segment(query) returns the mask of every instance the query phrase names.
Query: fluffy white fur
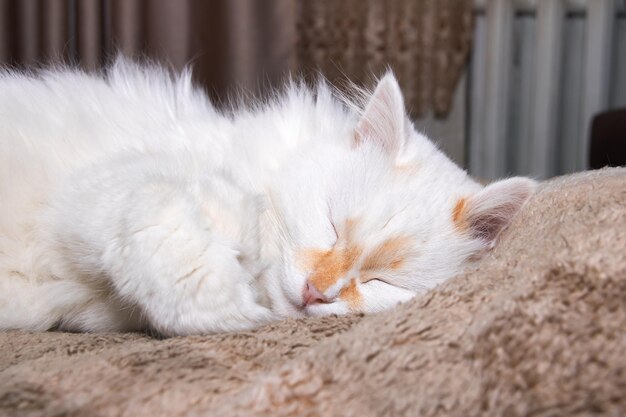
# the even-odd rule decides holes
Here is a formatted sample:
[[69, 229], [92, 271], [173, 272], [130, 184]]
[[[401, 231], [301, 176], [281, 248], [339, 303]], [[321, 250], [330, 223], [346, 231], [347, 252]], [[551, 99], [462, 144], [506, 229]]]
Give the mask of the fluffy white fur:
[[[394, 306], [458, 273], [472, 256], [492, 244], [497, 235], [533, 191], [533, 181], [521, 178], [506, 180], [484, 189], [444, 156], [426, 137], [416, 132], [406, 117], [400, 89], [389, 73], [379, 83], [362, 112], [334, 97], [332, 90], [322, 83], [313, 91], [293, 83], [268, 104], [218, 113], [201, 90], [194, 88], [188, 71], [174, 77], [162, 69], [120, 61], [100, 77], [66, 69], [27, 74], [8, 72], [0, 73], [0, 328], [43, 330], [54, 328], [78, 331], [118, 331], [151, 328], [165, 335], [204, 333], [248, 329], [282, 317], [343, 313], [355, 309], [338, 295], [355, 278], [361, 299], [360, 311], [373, 312]], [[338, 242], [337, 227], [350, 219], [359, 219], [353, 237], [366, 252], [395, 235], [411, 238], [400, 270], [380, 270], [374, 279], [360, 280], [356, 270], [338, 280], [324, 292], [325, 302], [304, 304], [302, 291], [311, 273], [298, 260], [298, 252], [305, 248], [330, 249]], [[468, 198], [468, 231], [453, 223], [453, 209], [460, 198]]]

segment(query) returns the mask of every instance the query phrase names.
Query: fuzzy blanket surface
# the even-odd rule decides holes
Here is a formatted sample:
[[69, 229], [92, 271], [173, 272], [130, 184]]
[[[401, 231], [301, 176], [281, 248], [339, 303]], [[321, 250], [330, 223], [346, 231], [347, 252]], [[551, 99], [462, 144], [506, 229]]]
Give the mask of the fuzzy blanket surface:
[[281, 321], [253, 332], [157, 340], [141, 334], [92, 334], [0, 332], [0, 415], [15, 416], [348, 416], [626, 415], [626, 169], [606, 169], [558, 178], [545, 183], [501, 237], [499, 245], [472, 270], [391, 311], [382, 314]]

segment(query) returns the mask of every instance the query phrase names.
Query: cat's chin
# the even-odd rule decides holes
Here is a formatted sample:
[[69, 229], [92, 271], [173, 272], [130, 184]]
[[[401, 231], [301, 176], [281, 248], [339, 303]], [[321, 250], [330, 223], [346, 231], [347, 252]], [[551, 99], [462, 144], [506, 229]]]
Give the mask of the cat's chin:
[[346, 302], [342, 300], [338, 300], [326, 303], [317, 303], [304, 306], [302, 298], [290, 293], [283, 288], [280, 296], [274, 298], [272, 308], [275, 312], [284, 317], [298, 318], [326, 316], [335, 314], [338, 315], [348, 314], [351, 310]]
[[285, 317], [296, 318], [316, 317], [337, 314], [345, 314], [349, 313], [349, 308], [343, 302], [323, 303], [315, 304], [307, 306], [303, 306], [302, 304], [297, 304], [291, 301], [287, 301], [285, 305], [275, 306], [275, 311], [279, 314]]
[[306, 306], [302, 309], [305, 316], [313, 317], [324, 316], [335, 314], [339, 315], [348, 314], [350, 310], [346, 302], [340, 301], [335, 302], [325, 303], [319, 303]]

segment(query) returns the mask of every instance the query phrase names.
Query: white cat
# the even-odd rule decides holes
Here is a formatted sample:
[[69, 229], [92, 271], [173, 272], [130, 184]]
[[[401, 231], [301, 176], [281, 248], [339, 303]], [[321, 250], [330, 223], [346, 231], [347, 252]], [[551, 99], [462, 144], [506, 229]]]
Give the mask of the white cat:
[[168, 336], [249, 329], [283, 317], [381, 311], [403, 302], [462, 271], [471, 258], [490, 246], [534, 190], [534, 181], [522, 177], [504, 180], [484, 188], [472, 180], [409, 123], [398, 84], [391, 73], [382, 78], [362, 111], [355, 110], [357, 104], [338, 99], [324, 83], [313, 90], [293, 83], [271, 102], [225, 113], [216, 111], [202, 91], [193, 86], [188, 71], [174, 77], [162, 69], [119, 61], [103, 75], [89, 75], [75, 70], [61, 69], [32, 74], [9, 72], [0, 73], [0, 329], [96, 331], [123, 331], [150, 328]]

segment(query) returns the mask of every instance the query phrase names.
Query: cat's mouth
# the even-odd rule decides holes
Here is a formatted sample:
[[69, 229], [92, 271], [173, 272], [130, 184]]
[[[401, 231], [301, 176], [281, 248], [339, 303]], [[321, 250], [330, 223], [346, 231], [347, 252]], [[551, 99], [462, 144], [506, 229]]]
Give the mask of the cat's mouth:
[[302, 307], [301, 311], [303, 315], [307, 317], [311, 317], [326, 316], [334, 314], [345, 314], [349, 312], [345, 307], [342, 302], [334, 301], [325, 302], [317, 303]]
[[307, 317], [311, 317], [327, 315], [332, 313], [327, 310], [332, 307], [332, 305], [336, 303], [332, 301], [327, 301], [325, 302], [320, 302], [312, 304], [306, 305], [301, 305], [299, 309], [302, 314]]
[[302, 317], [310, 317], [327, 315], [332, 313], [326, 311], [336, 303], [333, 301], [319, 301], [312, 303], [307, 304], [304, 299], [298, 302], [294, 302], [296, 301], [291, 299], [289, 303], [293, 312], [289, 315], [294, 315]]

